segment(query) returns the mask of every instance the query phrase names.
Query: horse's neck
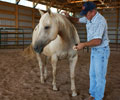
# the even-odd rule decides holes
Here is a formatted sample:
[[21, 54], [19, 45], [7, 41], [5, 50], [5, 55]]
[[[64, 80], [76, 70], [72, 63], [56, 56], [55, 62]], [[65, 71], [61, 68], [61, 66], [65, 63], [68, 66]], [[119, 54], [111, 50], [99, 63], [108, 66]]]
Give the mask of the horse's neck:
[[70, 21], [68, 19], [61, 15], [57, 15], [56, 18], [57, 16], [56, 20], [58, 24], [58, 30], [59, 28], [58, 32], [59, 31], [58, 33], [60, 36], [66, 43], [75, 44], [79, 42], [79, 40], [77, 36], [78, 36], [77, 33], [76, 29], [75, 28], [71, 22], [70, 24]]

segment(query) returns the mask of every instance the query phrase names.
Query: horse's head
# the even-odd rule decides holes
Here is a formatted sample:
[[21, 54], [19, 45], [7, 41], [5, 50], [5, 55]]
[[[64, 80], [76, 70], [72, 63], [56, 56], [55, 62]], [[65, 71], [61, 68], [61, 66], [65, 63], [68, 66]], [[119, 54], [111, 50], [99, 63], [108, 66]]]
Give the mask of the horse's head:
[[32, 45], [35, 51], [39, 53], [41, 53], [46, 45], [51, 41], [55, 39], [57, 36], [58, 31], [57, 24], [54, 20], [53, 16], [53, 12], [52, 14], [50, 10], [48, 12], [44, 13], [41, 11], [39, 11], [41, 15], [40, 22], [39, 20], [38, 28], [37, 26], [33, 33], [32, 41]]

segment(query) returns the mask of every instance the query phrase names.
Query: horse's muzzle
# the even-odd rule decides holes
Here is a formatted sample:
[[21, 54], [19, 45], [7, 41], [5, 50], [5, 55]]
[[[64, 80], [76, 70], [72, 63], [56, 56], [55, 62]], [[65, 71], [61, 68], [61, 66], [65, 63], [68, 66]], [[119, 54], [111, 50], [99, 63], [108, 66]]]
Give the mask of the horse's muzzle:
[[40, 53], [42, 53], [44, 48], [44, 45], [36, 45], [33, 47], [35, 52]]

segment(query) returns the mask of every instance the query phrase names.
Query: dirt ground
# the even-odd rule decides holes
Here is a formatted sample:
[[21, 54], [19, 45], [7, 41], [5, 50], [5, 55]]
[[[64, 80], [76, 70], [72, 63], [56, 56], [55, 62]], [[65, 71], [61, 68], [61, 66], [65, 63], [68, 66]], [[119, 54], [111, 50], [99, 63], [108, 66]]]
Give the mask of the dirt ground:
[[[76, 68], [76, 87], [78, 94], [79, 95], [75, 97], [71, 97], [69, 68], [67, 60], [62, 60], [58, 62], [57, 71], [57, 78], [56, 80], [59, 91], [53, 91], [52, 88], [52, 69], [50, 64], [46, 65], [48, 66], [48, 78], [45, 84], [41, 84], [40, 81], [40, 77], [38, 64], [36, 60], [37, 59], [26, 59], [26, 58], [22, 56], [22, 50], [0, 50], [0, 100], [82, 100], [88, 96], [89, 84], [89, 74], [88, 76], [89, 70], [89, 60], [90, 53], [85, 52], [81, 51], [79, 53], [79, 59]], [[107, 80], [106, 89], [105, 93], [104, 100], [120, 100], [120, 52], [112, 52], [109, 61], [109, 63], [107, 75]]]

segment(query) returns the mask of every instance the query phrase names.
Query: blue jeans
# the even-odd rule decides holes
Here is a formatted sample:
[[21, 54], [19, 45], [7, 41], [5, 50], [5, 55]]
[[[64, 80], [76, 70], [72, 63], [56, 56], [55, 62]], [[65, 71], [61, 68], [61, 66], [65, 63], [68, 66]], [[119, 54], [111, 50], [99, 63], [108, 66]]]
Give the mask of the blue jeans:
[[95, 98], [95, 100], [102, 100], [103, 96], [104, 98], [104, 93], [106, 81], [106, 76], [108, 61], [110, 53], [110, 51], [109, 46], [105, 46], [107, 47], [96, 48], [92, 48], [91, 51], [91, 57], [90, 70], [89, 74], [90, 78], [90, 87], [89, 92], [91, 96]]

